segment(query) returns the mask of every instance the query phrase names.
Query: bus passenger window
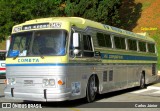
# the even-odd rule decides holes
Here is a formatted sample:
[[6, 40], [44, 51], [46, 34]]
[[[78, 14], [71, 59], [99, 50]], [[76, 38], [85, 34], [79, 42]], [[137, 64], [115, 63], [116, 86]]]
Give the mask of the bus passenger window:
[[150, 43], [148, 43], [148, 52], [153, 53], [155, 53], [155, 45]]
[[129, 50], [137, 51], [137, 44], [136, 40], [134, 40], [128, 39], [128, 46]]
[[126, 49], [125, 40], [125, 38], [119, 37], [114, 37], [115, 47], [118, 49]]
[[97, 33], [97, 35], [98, 45], [102, 47], [106, 47], [111, 48], [112, 46], [111, 39], [110, 35], [105, 34], [101, 33]]
[[146, 43], [144, 42], [139, 42], [139, 50], [142, 52], [146, 52]]
[[104, 35], [101, 33], [97, 33], [97, 37], [98, 43], [99, 46], [104, 47], [106, 46]]

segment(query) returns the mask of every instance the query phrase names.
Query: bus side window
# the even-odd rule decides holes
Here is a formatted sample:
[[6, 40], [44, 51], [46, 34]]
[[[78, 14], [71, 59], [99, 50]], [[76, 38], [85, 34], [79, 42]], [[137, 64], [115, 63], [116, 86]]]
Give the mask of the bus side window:
[[144, 42], [140, 42], [139, 40], [139, 50], [142, 52], [146, 52], [146, 43]]
[[137, 41], [132, 39], [128, 39], [128, 46], [129, 50], [136, 51], [137, 51]]
[[93, 57], [94, 55], [94, 53], [92, 45], [92, 40], [90, 35], [83, 35], [83, 50], [84, 48], [83, 56], [86, 57]]
[[151, 43], [146, 44], [148, 45], [148, 52], [153, 53], [155, 53], [155, 44]]
[[125, 38], [121, 37], [114, 36], [116, 37], [114, 37], [115, 47], [117, 49], [126, 49], [125, 40]]

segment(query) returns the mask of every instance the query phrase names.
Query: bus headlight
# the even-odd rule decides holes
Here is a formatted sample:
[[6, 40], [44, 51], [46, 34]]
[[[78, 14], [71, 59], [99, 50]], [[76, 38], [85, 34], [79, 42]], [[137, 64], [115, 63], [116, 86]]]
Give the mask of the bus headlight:
[[7, 83], [7, 84], [12, 85], [14, 85], [16, 82], [15, 78], [8, 78]]
[[53, 79], [43, 79], [43, 86], [55, 86], [55, 80]]
[[47, 79], [43, 79], [43, 86], [48, 86], [49, 84], [49, 80]]
[[49, 82], [50, 87], [51, 86], [55, 86], [55, 80], [54, 79], [50, 79]]

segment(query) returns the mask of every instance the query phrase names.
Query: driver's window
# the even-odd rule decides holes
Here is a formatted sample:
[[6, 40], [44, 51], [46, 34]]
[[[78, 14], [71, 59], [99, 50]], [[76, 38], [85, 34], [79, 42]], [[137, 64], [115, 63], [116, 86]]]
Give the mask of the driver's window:
[[75, 56], [73, 52], [75, 50], [73, 49], [78, 49], [78, 53], [79, 52], [76, 56], [77, 57], [94, 57], [94, 53], [92, 45], [92, 37], [89, 35], [79, 34], [79, 47], [73, 47], [73, 33], [72, 31], [70, 42], [70, 55], [71, 57]]
[[90, 35], [83, 35], [83, 50], [84, 48], [83, 55], [85, 57], [94, 57], [94, 53], [92, 45], [92, 39]]

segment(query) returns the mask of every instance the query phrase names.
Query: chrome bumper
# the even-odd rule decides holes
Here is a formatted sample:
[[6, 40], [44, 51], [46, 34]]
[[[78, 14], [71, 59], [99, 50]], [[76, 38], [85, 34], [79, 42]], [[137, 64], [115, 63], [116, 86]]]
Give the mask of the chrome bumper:
[[62, 101], [69, 100], [71, 97], [71, 92], [70, 92], [66, 90], [67, 91], [62, 90], [64, 91], [49, 89], [25, 89], [25, 92], [23, 88], [23, 92], [22, 89], [6, 88], [5, 87], [4, 95], [5, 93], [5, 98], [12, 99], [28, 100], [31, 101], [46, 101], [44, 102], [51, 101]]

